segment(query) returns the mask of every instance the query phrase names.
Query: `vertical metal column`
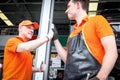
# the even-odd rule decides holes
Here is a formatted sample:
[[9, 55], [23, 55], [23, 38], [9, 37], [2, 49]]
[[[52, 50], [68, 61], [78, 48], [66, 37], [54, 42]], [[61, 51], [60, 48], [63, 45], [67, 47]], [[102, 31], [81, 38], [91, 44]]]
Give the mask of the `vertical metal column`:
[[[33, 76], [33, 80], [48, 80], [49, 75], [48, 74], [49, 70], [49, 66], [50, 54], [51, 48], [50, 50], [51, 45], [49, 44], [51, 44], [50, 40], [49, 42], [44, 44], [38, 48], [37, 48], [36, 52], [35, 61], [35, 67], [40, 67], [40, 63], [43, 61], [46, 65], [46, 68], [43, 74], [43, 72], [34, 73]], [[53, 20], [53, 14], [54, 4], [54, 0], [43, 0], [42, 5], [42, 9], [40, 19], [40, 25], [39, 29], [38, 38], [43, 38], [41, 37], [46, 36], [51, 26], [50, 26]]]

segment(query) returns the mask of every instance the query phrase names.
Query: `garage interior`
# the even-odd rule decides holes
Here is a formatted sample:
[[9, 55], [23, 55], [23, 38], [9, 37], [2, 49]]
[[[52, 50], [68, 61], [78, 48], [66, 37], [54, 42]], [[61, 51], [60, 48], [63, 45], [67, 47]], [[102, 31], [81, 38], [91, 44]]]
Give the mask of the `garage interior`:
[[[13, 36], [18, 34], [18, 32], [17, 27], [19, 23], [23, 20], [27, 19], [38, 22], [39, 24], [40, 20], [41, 10], [42, 4], [42, 0], [0, 0], [0, 58], [1, 64], [4, 58], [3, 55], [5, 43], [7, 39], [9, 36]], [[89, 0], [89, 6], [88, 13], [90, 16], [99, 15], [103, 15], [109, 22], [110, 23], [113, 30], [115, 34], [118, 50], [119, 55], [120, 53], [120, 0]], [[53, 22], [56, 26], [57, 29], [60, 36], [65, 36], [66, 38], [69, 34], [71, 29], [70, 26], [71, 25], [75, 23], [75, 21], [69, 21], [66, 14], [64, 13], [66, 9], [67, 4], [67, 0], [55, 0], [54, 6], [54, 10], [53, 14], [54, 14], [53, 18]], [[63, 78], [64, 65], [62, 61], [61, 62], [60, 64], [61, 66], [54, 69], [50, 74], [51, 75], [50, 80], [60, 80]], [[117, 78], [120, 78], [120, 57], [118, 57], [117, 65], [115, 67], [111, 73], [111, 75], [115, 77], [115, 80], [120, 80]], [[65, 47], [66, 39], [65, 37], [63, 40], [62, 38], [63, 44], [64, 48]], [[35, 33], [36, 36], [38, 34], [38, 30], [36, 30]], [[55, 53], [54, 57], [56, 54], [54, 50], [53, 53], [53, 54]], [[58, 72], [60, 73], [56, 73], [56, 71]], [[57, 74], [54, 74], [55, 73]], [[57, 79], [56, 78], [57, 76]]]

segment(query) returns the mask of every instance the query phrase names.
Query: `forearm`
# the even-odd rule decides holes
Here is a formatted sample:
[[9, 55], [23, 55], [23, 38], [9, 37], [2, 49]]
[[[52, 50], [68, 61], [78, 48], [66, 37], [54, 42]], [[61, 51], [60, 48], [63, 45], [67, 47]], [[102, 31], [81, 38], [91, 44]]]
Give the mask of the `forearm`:
[[66, 63], [67, 53], [67, 51], [63, 48], [58, 39], [57, 39], [53, 41], [55, 42], [54, 43], [58, 54], [64, 62], [65, 63]]
[[109, 35], [111, 36], [108, 36], [101, 38], [101, 40], [103, 47], [105, 51], [105, 55], [104, 55], [101, 68], [97, 75], [97, 77], [101, 80], [106, 80], [106, 79], [110, 73], [113, 68], [114, 65], [116, 61], [118, 56], [117, 49], [116, 45], [115, 38], [113, 35]]
[[40, 68], [32, 67], [32, 72], [40, 72]]
[[17, 48], [17, 52], [31, 51], [35, 49], [43, 44], [48, 41], [48, 38], [46, 37], [42, 37], [44, 38], [41, 38], [34, 40], [26, 42], [19, 44]]
[[106, 52], [104, 57], [102, 66], [98, 74], [97, 73], [97, 77], [101, 80], [106, 80], [106, 79], [110, 73], [113, 68], [116, 61], [117, 57], [118, 56], [116, 51], [114, 52], [110, 50], [107, 52]]

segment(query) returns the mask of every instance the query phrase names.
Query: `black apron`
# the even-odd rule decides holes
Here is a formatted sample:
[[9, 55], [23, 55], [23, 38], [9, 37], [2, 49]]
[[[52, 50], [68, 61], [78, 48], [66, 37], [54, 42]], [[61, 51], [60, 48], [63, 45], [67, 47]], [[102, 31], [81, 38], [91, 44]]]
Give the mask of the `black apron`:
[[68, 54], [66, 63], [65, 67], [64, 76], [64, 80], [86, 80], [88, 75], [89, 79], [95, 76], [96, 76], [96, 75], [100, 69], [101, 66], [98, 62], [91, 54], [88, 50], [83, 39], [81, 34], [77, 34], [79, 35], [73, 37], [69, 39], [68, 44]]

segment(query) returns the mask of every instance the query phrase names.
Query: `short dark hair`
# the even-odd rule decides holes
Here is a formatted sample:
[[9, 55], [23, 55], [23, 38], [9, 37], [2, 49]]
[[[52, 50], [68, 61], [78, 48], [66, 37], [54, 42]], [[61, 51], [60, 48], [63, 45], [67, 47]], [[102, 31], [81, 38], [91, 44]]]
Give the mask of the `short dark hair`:
[[82, 4], [82, 8], [87, 11], [88, 9], [89, 4], [89, 0], [72, 0], [74, 3], [79, 2]]

